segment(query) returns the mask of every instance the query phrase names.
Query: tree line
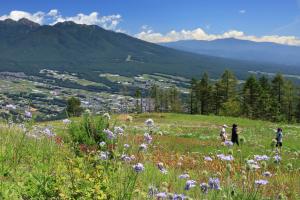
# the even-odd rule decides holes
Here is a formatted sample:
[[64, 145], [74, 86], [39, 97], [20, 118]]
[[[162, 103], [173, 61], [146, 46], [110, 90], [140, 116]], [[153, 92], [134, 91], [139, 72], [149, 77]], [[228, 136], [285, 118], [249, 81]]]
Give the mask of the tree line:
[[154, 85], [148, 90], [147, 98], [143, 99], [141, 90], [137, 90], [135, 94], [136, 100], [136, 111], [141, 112], [145, 111], [152, 112], [187, 112], [191, 114], [214, 115], [241, 117], [274, 121], [300, 122], [300, 97], [298, 89], [290, 80], [284, 78], [280, 73], [271, 78], [264, 76], [259, 76], [251, 75], [243, 82], [239, 81], [231, 71], [225, 70], [221, 77], [217, 80], [210, 79], [206, 72], [198, 79], [193, 78], [190, 83], [189, 95], [183, 95], [176, 87], [164, 88]]
[[[180, 91], [174, 86], [167, 88], [163, 88], [156, 85], [152, 85], [149, 89], [144, 91], [140, 89], [137, 89], [135, 93], [136, 105], [136, 110], [138, 113], [145, 112], [183, 112], [182, 95]], [[144, 99], [143, 96], [147, 96]], [[145, 94], [142, 93], [147, 93]]]

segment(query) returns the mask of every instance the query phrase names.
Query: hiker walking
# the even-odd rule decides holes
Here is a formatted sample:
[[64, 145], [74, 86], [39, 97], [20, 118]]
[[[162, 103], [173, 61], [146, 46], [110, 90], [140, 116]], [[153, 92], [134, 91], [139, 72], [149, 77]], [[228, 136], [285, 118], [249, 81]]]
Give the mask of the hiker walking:
[[280, 152], [281, 150], [282, 144], [282, 140], [283, 136], [282, 129], [280, 128], [277, 129], [276, 137], [276, 141], [277, 141], [276, 145], [277, 149], [279, 149]]
[[235, 124], [233, 124], [232, 129], [232, 133], [231, 140], [234, 145], [235, 142], [238, 146], [239, 144], [238, 140], [237, 125]]
[[225, 124], [224, 124], [221, 129], [220, 136], [220, 137], [223, 143], [224, 142], [227, 140], [226, 128], [229, 127]]

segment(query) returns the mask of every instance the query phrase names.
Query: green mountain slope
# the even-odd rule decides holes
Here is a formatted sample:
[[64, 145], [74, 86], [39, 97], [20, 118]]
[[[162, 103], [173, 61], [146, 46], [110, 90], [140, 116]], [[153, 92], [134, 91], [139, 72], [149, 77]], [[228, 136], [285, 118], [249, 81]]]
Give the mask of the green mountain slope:
[[39, 70], [45, 68], [79, 73], [84, 78], [96, 80], [100, 72], [118, 73], [124, 75], [134, 75], [144, 73], [163, 73], [188, 77], [199, 76], [205, 70], [214, 77], [218, 76], [227, 68], [235, 71], [239, 78], [244, 78], [247, 74], [247, 70], [257, 70], [266, 69], [267, 64], [265, 65], [258, 63], [240, 61], [195, 54], [172, 49], [143, 41], [129, 36], [125, 34], [106, 30], [94, 25], [81, 25], [70, 22], [59, 23], [53, 26], [45, 25], [41, 26], [26, 19], [22, 19], [18, 21], [8, 20], [0, 21], [0, 71], [22, 71], [28, 74], [37, 74]]

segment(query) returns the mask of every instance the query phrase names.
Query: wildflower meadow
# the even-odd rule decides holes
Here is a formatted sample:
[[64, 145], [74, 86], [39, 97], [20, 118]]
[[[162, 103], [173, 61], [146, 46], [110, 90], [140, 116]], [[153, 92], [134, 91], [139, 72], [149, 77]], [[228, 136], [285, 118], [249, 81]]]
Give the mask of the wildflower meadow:
[[[1, 160], [0, 169], [1, 173], [0, 194], [0, 199], [88, 199], [145, 200], [220, 199], [252, 200], [267, 199], [300, 199], [300, 126], [296, 125], [276, 124], [270, 122], [249, 120], [240, 118], [178, 114], [165, 114], [111, 115], [107, 113], [99, 115], [85, 113], [82, 117], [50, 122], [35, 123], [28, 112], [28, 120], [22, 124], [6, 123], [0, 123]], [[219, 135], [222, 124], [238, 124], [239, 146], [233, 144], [230, 140], [223, 142]], [[276, 135], [275, 129], [279, 127], [283, 128], [283, 146], [281, 150], [277, 149], [274, 139]], [[227, 132], [229, 139], [231, 131], [229, 126]]]

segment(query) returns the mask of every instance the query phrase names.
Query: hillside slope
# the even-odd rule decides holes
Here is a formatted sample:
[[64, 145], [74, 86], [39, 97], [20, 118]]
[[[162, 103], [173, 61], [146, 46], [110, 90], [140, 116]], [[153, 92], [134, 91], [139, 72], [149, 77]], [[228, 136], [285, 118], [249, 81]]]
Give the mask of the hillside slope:
[[0, 71], [20, 71], [30, 74], [37, 74], [40, 70], [45, 68], [63, 71], [76, 72], [86, 79], [95, 80], [99, 78], [99, 73], [103, 72], [116, 73], [130, 76], [143, 73], [151, 74], [155, 72], [190, 77], [200, 76], [203, 71], [207, 71], [214, 77], [218, 76], [227, 68], [235, 71], [239, 78], [244, 78], [249, 70], [272, 70], [282, 71], [286, 69], [280, 66], [234, 60], [190, 53], [176, 50], [164, 47], [137, 39], [124, 34], [106, 30], [94, 25], [80, 25], [73, 22], [68, 22], [58, 23], [52, 26], [46, 25], [42, 26], [26, 19], [22, 19], [18, 21], [8, 20], [0, 21]]
[[219, 39], [211, 41], [195, 40], [185, 40], [174, 42], [166, 43], [162, 43], [161, 45], [177, 49], [200, 54], [215, 56], [226, 58], [246, 60], [250, 61], [267, 62], [276, 64], [291, 65], [300, 66], [300, 46], [292, 46], [284, 45], [268, 42], [254, 42], [245, 40], [241, 40], [232, 38], [227, 39]]

